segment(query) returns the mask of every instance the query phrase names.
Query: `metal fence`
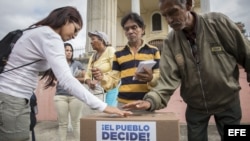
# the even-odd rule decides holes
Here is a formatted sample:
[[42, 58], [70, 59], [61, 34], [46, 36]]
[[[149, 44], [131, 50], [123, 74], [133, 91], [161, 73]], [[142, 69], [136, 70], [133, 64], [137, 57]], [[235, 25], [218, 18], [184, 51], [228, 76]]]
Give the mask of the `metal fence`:
[[84, 46], [75, 46], [74, 49], [74, 53], [73, 51], [74, 57], [75, 58], [80, 58], [84, 57], [85, 51], [85, 50]]

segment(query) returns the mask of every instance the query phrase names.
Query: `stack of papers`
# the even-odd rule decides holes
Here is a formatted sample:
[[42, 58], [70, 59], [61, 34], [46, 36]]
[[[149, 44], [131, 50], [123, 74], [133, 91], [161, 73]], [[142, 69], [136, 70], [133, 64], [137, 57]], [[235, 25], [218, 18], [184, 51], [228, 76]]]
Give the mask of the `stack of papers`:
[[152, 68], [156, 63], [156, 61], [152, 60], [144, 60], [146, 61], [141, 61], [138, 66], [136, 72], [144, 72], [144, 68], [147, 69], [152, 69]]
[[[138, 66], [136, 72], [140, 72], [138, 73], [143, 72], [144, 72], [144, 68], [147, 69], [152, 69], [152, 68], [156, 63], [156, 61], [152, 60], [144, 60], [146, 61], [141, 61]], [[133, 80], [137, 80], [134, 76], [133, 79]]]

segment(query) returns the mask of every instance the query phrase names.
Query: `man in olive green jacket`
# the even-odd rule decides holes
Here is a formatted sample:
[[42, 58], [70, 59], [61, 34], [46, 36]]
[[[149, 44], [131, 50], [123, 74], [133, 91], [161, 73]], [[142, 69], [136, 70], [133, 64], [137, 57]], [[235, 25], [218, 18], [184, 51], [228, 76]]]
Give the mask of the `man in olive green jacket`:
[[222, 141], [224, 140], [224, 133], [223, 129], [225, 124], [239, 124], [242, 117], [239, 96], [240, 85], [239, 82], [239, 72], [238, 63], [244, 68], [247, 74], [247, 81], [250, 82], [250, 43], [242, 34], [236, 25], [226, 16], [220, 13], [209, 13], [201, 16], [191, 11], [193, 4], [193, 0], [160, 0], [160, 9], [167, 22], [173, 29], [166, 40], [161, 57], [160, 66], [160, 78], [157, 86], [145, 95], [144, 100], [137, 101], [123, 106], [126, 109], [145, 109], [151, 111], [161, 109], [166, 107], [170, 97], [180, 85], [181, 96], [187, 104], [186, 114], [186, 118], [188, 129], [188, 141], [207, 141], [207, 127], [209, 120], [212, 115], [215, 117], [216, 125]]

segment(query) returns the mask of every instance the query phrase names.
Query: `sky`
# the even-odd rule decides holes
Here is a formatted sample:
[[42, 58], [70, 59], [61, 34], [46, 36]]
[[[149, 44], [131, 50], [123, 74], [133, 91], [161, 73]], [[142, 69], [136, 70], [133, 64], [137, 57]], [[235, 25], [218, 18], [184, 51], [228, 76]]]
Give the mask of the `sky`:
[[[21, 28], [25, 28], [34, 23], [46, 17], [53, 9], [64, 6], [68, 5], [76, 7], [82, 15], [84, 21], [86, 21], [87, 0], [0, 0], [0, 39], [2, 39], [9, 31]], [[245, 29], [250, 33], [250, 14], [249, 16], [250, 10], [250, 0], [210, 0], [210, 11], [214, 11], [221, 12], [230, 17], [233, 21], [238, 22], [243, 22], [245, 25]], [[74, 47], [78, 48], [80, 47], [84, 48], [86, 41], [86, 22], [85, 23], [83, 29], [79, 33], [76, 39], [70, 41]]]
[[[49, 13], [53, 10], [60, 7], [67, 6], [72, 6], [76, 7], [81, 14], [83, 19], [84, 25], [83, 29], [79, 32], [77, 37], [75, 39], [68, 41], [76, 48], [83, 48], [85, 47], [86, 39], [86, 12], [85, 12], [87, 8], [87, 0], [0, 0], [0, 39], [1, 39], [10, 31], [17, 29], [23, 29], [39, 21], [48, 16]], [[77, 56], [79, 55], [74, 55]]]
[[233, 20], [235, 22], [241, 22], [245, 24], [245, 28], [249, 34], [250, 32], [250, 0], [210, 0], [210, 11], [222, 12], [223, 13]]

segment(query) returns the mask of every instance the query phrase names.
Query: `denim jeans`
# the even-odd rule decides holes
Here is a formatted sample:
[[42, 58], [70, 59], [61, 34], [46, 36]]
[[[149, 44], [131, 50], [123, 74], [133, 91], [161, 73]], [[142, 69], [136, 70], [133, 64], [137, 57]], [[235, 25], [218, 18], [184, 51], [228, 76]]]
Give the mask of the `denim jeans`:
[[30, 133], [30, 129], [29, 131], [30, 125], [30, 111], [29, 100], [28, 100], [24, 98], [20, 98], [4, 94], [0, 92], [0, 141], [29, 141]]

